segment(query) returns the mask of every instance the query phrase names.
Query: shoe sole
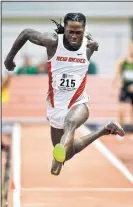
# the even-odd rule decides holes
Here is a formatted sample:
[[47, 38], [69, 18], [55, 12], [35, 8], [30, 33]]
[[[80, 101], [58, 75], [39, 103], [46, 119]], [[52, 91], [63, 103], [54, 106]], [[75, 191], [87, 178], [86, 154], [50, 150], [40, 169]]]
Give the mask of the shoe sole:
[[66, 157], [66, 151], [65, 147], [61, 144], [56, 144], [53, 151], [53, 157], [54, 157], [56, 161], [63, 163], [65, 161]]

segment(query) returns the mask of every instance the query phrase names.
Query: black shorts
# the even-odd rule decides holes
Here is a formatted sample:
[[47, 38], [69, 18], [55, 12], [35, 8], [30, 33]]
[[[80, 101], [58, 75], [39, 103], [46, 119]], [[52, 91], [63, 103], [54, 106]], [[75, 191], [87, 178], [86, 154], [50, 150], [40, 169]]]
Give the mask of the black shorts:
[[120, 92], [119, 99], [120, 102], [130, 102], [133, 106], [133, 93], [128, 92], [126, 89], [122, 88]]

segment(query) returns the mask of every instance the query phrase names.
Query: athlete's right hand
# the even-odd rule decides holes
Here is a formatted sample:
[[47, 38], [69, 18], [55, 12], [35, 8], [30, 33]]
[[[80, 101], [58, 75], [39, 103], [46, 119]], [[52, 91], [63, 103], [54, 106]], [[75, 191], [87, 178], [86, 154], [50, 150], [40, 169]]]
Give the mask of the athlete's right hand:
[[9, 71], [13, 71], [16, 66], [16, 65], [13, 61], [13, 59], [7, 58], [6, 59], [4, 62], [4, 64], [7, 70]]

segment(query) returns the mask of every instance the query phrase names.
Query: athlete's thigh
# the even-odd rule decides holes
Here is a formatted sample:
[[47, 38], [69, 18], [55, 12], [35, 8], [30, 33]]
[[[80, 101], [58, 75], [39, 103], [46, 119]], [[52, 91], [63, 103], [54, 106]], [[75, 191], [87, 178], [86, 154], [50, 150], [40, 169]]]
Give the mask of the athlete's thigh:
[[55, 128], [51, 126], [51, 138], [53, 146], [54, 146], [58, 143], [60, 142], [61, 138], [62, 137], [64, 132], [63, 129], [61, 129]]
[[65, 124], [66, 126], [69, 122], [71, 125], [71, 123], [75, 125], [77, 129], [80, 125], [81, 125], [88, 119], [89, 115], [89, 110], [86, 104], [82, 103], [84, 104], [79, 104], [72, 107], [68, 113], [65, 119]]

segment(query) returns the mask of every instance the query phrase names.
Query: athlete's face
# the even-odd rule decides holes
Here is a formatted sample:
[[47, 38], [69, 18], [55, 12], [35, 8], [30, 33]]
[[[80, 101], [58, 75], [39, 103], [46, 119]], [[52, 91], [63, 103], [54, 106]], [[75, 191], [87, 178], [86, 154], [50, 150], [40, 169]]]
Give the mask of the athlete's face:
[[77, 48], [79, 48], [82, 42], [84, 34], [84, 30], [85, 30], [83, 23], [81, 22], [68, 21], [68, 22], [65, 28], [65, 36], [67, 40], [72, 47], [76, 49]]

